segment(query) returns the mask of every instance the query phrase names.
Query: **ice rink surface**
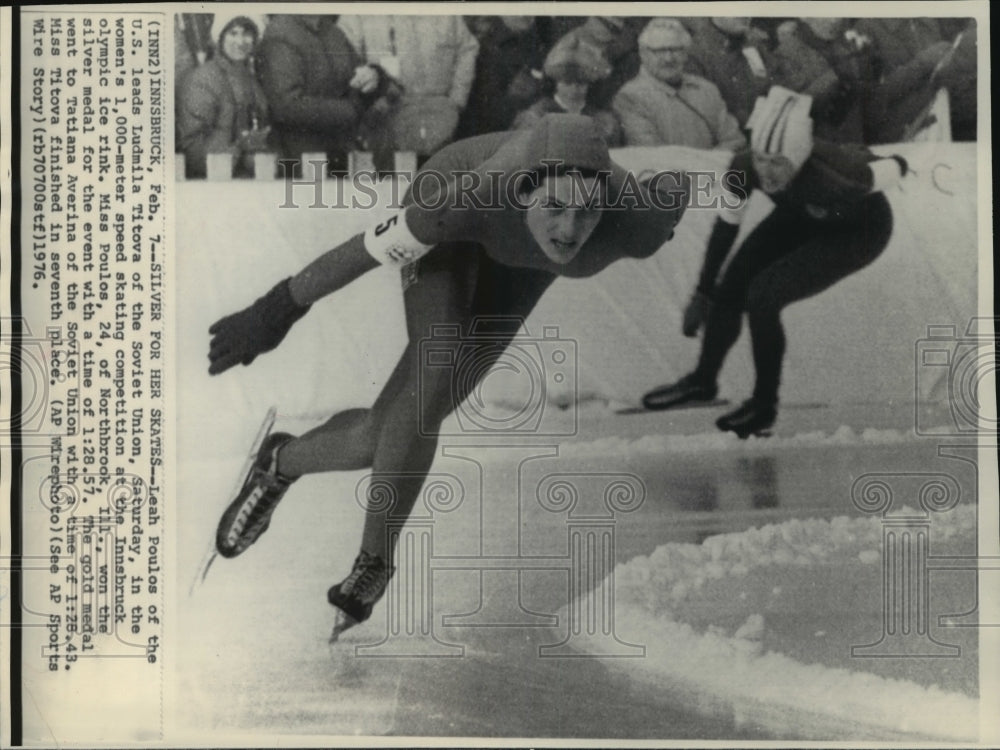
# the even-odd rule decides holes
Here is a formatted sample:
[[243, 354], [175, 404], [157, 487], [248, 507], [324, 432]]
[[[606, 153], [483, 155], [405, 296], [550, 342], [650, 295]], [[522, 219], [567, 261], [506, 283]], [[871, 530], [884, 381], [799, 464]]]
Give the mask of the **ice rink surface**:
[[[237, 560], [218, 560], [202, 587], [182, 603], [181, 710], [191, 731], [311, 738], [360, 735], [634, 739], [957, 739], [975, 736], [974, 704], [979, 689], [977, 630], [942, 626], [939, 616], [976, 612], [975, 573], [970, 570], [932, 570], [927, 591], [928, 640], [952, 647], [944, 659], [921, 651], [904, 658], [865, 658], [851, 649], [880, 641], [884, 631], [882, 532], [886, 515], [865, 516], [852, 500], [852, 486], [866, 474], [895, 475], [898, 507], [920, 508], [911, 475], [945, 474], [958, 505], [927, 524], [931, 555], [975, 555], [976, 469], [966, 458], [939, 456], [939, 441], [916, 437], [897, 407], [791, 405], [783, 410], [773, 438], [743, 442], [715, 432], [711, 422], [726, 406], [623, 416], [600, 404], [581, 409], [578, 436], [553, 447], [540, 440], [518, 446], [453, 441], [435, 463], [431, 475], [458, 478], [462, 489], [418, 510], [411, 524], [415, 555], [399, 560], [402, 598], [381, 603], [371, 619], [331, 646], [326, 641], [334, 618], [324, 592], [347, 573], [358, 546], [363, 513], [354, 499], [364, 472], [308, 476], [292, 488], [260, 542]], [[186, 534], [180, 549], [184, 573], [192, 573], [239, 469], [240, 458], [217, 459], [212, 445], [205, 460], [186, 463], [182, 476]], [[572, 578], [572, 529], [602, 525], [615, 565], [596, 562], [583, 578]], [[605, 602], [590, 637], [569, 638], [579, 616], [585, 636], [594, 614], [573, 614], [574, 601], [594, 602], [578, 586], [592, 589], [613, 567], [611, 606]], [[619, 478], [641, 487], [615, 511], [587, 501]], [[939, 718], [910, 727], [892, 705], [894, 693], [918, 714], [941, 710]], [[569, 511], [557, 491], [546, 493], [556, 475], [575, 487], [576, 505]], [[884, 711], [852, 708], [868, 689], [888, 701]], [[419, 599], [431, 603], [406, 639], [407, 614]], [[279, 418], [278, 429], [301, 431], [315, 422]], [[431, 542], [431, 564], [420, 565], [420, 545]]]
[[[347, 575], [360, 542], [364, 472], [305, 477], [290, 490], [263, 539], [238, 559], [218, 561], [195, 596], [180, 600], [175, 706], [194, 743], [215, 737], [257, 745], [301, 742], [350, 744], [358, 735], [399, 737], [707, 740], [974, 741], [977, 735], [978, 633], [976, 625], [977, 471], [971, 449], [941, 446], [975, 443], [975, 434], [949, 428], [969, 421], [941, 406], [956, 388], [974, 390], [984, 369], [976, 355], [982, 339], [973, 325], [978, 289], [976, 147], [945, 143], [932, 151], [912, 143], [899, 151], [923, 170], [889, 195], [896, 223], [888, 250], [869, 269], [786, 311], [788, 343], [780, 416], [771, 439], [742, 441], [715, 431], [713, 421], [748, 395], [753, 374], [746, 334], [734, 348], [719, 383], [729, 406], [619, 415], [646, 390], [684, 375], [697, 357], [697, 342], [679, 335], [681, 315], [699, 270], [714, 213], [690, 210], [670, 243], [646, 262], [621, 261], [591, 280], [556, 282], [529, 319], [517, 353], [569, 352], [579, 409], [554, 409], [561, 394], [548, 379], [546, 413], [558, 436], [509, 439], [488, 433], [446, 437], [408, 528], [393, 585], [369, 621], [328, 645], [333, 616], [326, 590]], [[223, 191], [208, 183], [186, 183], [178, 196], [179, 289], [178, 498], [180, 588], [187, 587], [232, 490], [245, 453], [268, 405], [279, 407], [277, 429], [301, 434], [340, 409], [370, 405], [402, 350], [404, 326], [398, 274], [382, 268], [317, 304], [276, 351], [216, 379], [206, 376], [207, 325], [245, 305], [325, 250], [379, 220], [386, 211], [308, 209], [315, 191], [301, 187], [292, 202], [282, 184], [234, 182]], [[487, 407], [523, 402], [522, 382], [497, 373], [484, 386]], [[613, 154], [623, 165], [648, 166], [653, 155], [629, 148]], [[655, 154], [668, 168], [683, 165], [684, 153], [667, 150]], [[877, 658], [871, 644], [904, 652]], [[949, 351], [949, 366], [923, 355]], [[559, 339], [545, 340], [545, 326], [558, 326]], [[708, 151], [693, 166], [711, 167]], [[304, 210], [276, 210], [297, 200]]]

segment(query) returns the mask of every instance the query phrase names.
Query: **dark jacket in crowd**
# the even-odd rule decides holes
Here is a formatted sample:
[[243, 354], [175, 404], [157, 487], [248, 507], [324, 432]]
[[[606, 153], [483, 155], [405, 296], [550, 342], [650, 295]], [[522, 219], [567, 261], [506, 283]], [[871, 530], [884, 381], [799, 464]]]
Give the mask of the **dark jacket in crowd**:
[[499, 17], [480, 18], [477, 35], [480, 45], [476, 65], [476, 72], [467, 104], [461, 115], [457, 132], [459, 138], [509, 129], [514, 116], [537, 100], [542, 93], [541, 70], [545, 55], [545, 49], [536, 24], [525, 32], [517, 33], [506, 26]]
[[[735, 116], [741, 127], [745, 126], [757, 97], [766, 95], [772, 83], [768, 62], [770, 55], [764, 45], [752, 45], [742, 37], [734, 37], [722, 32], [706, 16], [684, 19], [693, 39], [689, 52], [687, 71], [715, 83], [730, 113]], [[755, 70], [744, 53], [745, 46], [755, 49], [760, 58], [761, 68]]]
[[262, 128], [266, 126], [268, 108], [262, 88], [254, 77], [249, 64], [233, 62], [218, 52], [212, 59], [191, 71], [183, 83], [177, 108], [177, 149], [185, 155], [185, 166], [187, 178], [206, 177], [206, 155], [212, 153], [229, 153], [236, 157], [235, 174], [240, 175], [247, 173], [246, 165], [240, 163], [239, 158], [243, 156], [236, 145], [242, 131], [249, 131], [255, 124]]
[[869, 93], [874, 89], [873, 76], [878, 73], [873, 69], [870, 46], [851, 29], [847, 29], [830, 41], [819, 37], [803, 22], [799, 21], [779, 28], [779, 42], [774, 52], [775, 69], [773, 83], [813, 97], [812, 113], [816, 137], [840, 143], [864, 143], [865, 110]]
[[258, 68], [262, 85], [271, 105], [273, 127], [279, 144], [280, 158], [297, 160], [304, 152], [322, 152], [341, 158], [353, 148], [362, 107], [360, 95], [348, 85], [360, 61], [337, 23], [337, 16], [275, 15], [263, 34]]
[[937, 88], [931, 79], [935, 67], [951, 47], [944, 39], [936, 18], [920, 18], [865, 18], [858, 21], [856, 29], [871, 40], [873, 55], [877, 61], [879, 80], [872, 92], [867, 125], [867, 143], [887, 143], [901, 140], [906, 130], [932, 101]]

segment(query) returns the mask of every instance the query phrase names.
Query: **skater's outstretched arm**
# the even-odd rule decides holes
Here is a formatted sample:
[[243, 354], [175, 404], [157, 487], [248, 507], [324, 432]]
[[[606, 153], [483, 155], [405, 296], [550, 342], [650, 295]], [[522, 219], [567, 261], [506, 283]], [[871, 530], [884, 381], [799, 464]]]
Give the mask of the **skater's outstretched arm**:
[[346, 242], [324, 253], [289, 280], [289, 288], [292, 298], [297, 305], [306, 307], [325, 296], [345, 286], [365, 273], [379, 265], [375, 258], [364, 249], [364, 234], [357, 234]]
[[[278, 346], [294, 323], [306, 313], [313, 302], [339, 289], [380, 264], [403, 265], [423, 255], [442, 239], [448, 223], [420, 221], [421, 212], [417, 206], [410, 206], [320, 256], [298, 274], [282, 281], [247, 308], [217, 321], [210, 329], [209, 374], [219, 374], [238, 364], [250, 365], [257, 356]], [[410, 222], [420, 225], [417, 231], [426, 241], [419, 240], [410, 229]]]

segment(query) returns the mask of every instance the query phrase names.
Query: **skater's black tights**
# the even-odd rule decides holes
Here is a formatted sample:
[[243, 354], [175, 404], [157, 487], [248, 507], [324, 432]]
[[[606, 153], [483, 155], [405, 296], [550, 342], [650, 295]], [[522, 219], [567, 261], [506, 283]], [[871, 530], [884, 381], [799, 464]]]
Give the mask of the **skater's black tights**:
[[715, 383], [726, 356], [740, 334], [742, 315], [747, 312], [756, 377], [754, 398], [764, 403], [777, 403], [786, 340], [780, 317], [782, 310], [789, 304], [815, 295], [874, 261], [885, 249], [892, 232], [892, 213], [885, 196], [878, 192], [864, 199], [850, 216], [838, 221], [818, 221], [786, 208], [778, 207], [753, 230], [736, 252], [716, 290], [714, 306], [706, 326], [702, 349], [695, 376], [707, 383]]

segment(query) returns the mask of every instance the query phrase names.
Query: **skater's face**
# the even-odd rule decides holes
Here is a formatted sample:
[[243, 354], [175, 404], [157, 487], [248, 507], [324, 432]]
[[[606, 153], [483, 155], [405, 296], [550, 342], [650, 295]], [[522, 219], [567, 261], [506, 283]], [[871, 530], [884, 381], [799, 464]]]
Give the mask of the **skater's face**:
[[766, 193], [773, 194], [783, 191], [795, 176], [795, 168], [792, 162], [786, 157], [782, 155], [771, 155], [763, 154], [753, 151], [752, 158], [754, 167], [760, 181], [762, 190]]
[[222, 52], [229, 59], [235, 62], [243, 62], [252, 54], [255, 42], [255, 36], [252, 31], [239, 25], [234, 25], [222, 36]]
[[603, 188], [596, 177], [585, 177], [578, 174], [567, 174], [547, 178], [527, 196], [526, 224], [532, 236], [545, 255], [555, 263], [564, 264], [571, 262], [598, 224], [601, 217], [603, 201]]

